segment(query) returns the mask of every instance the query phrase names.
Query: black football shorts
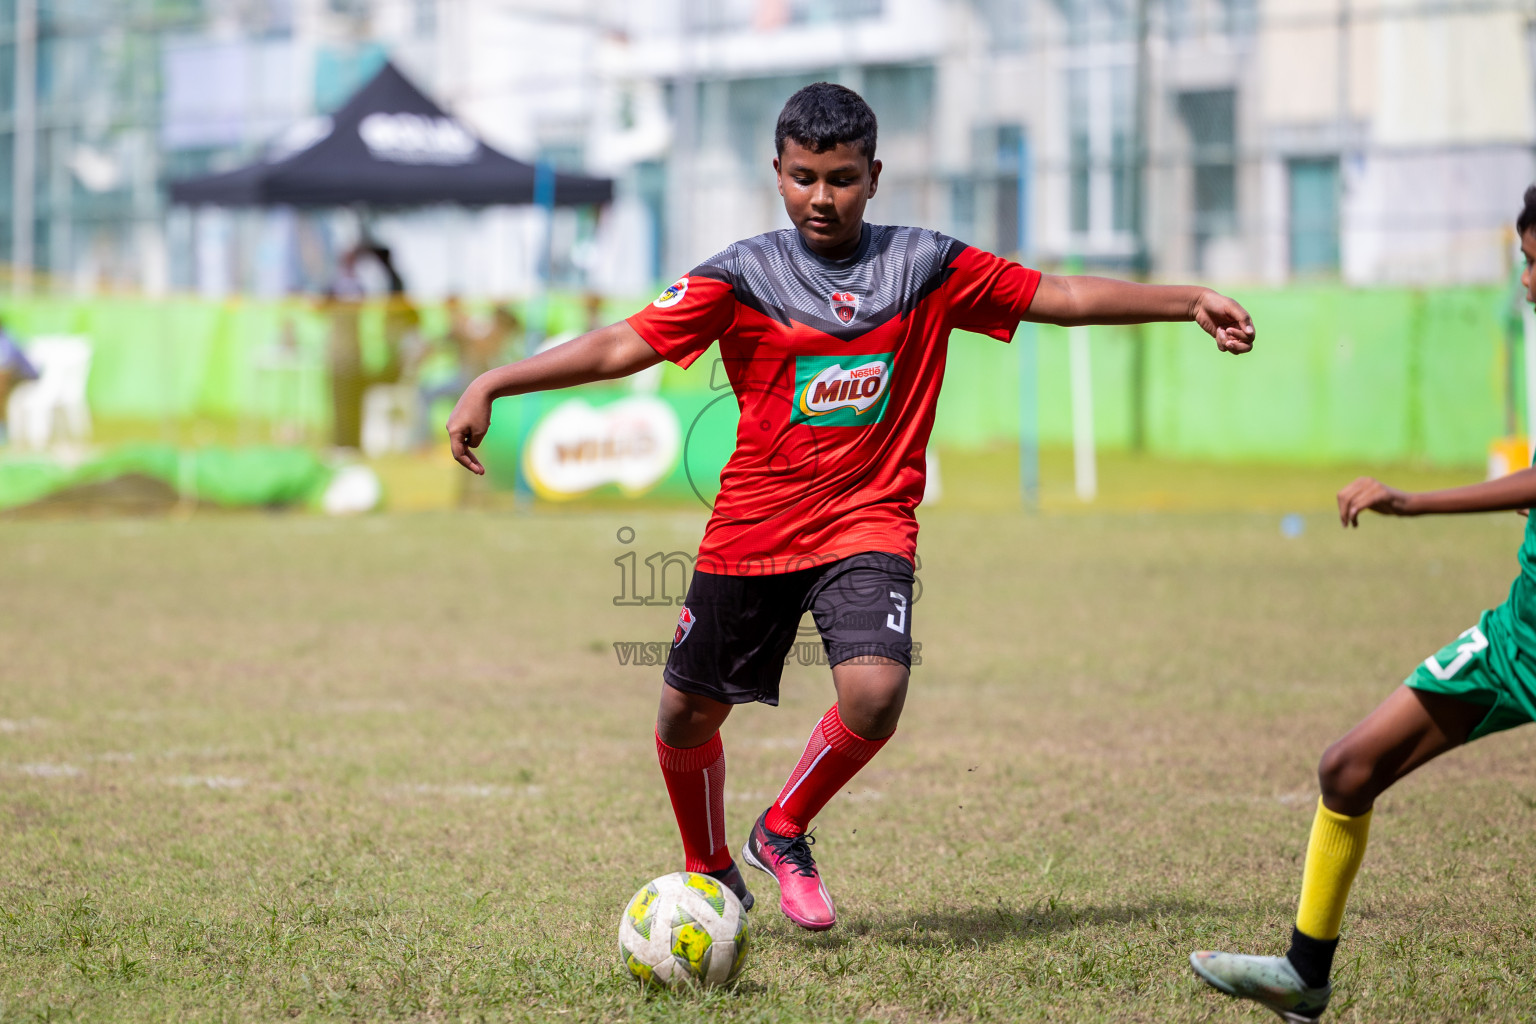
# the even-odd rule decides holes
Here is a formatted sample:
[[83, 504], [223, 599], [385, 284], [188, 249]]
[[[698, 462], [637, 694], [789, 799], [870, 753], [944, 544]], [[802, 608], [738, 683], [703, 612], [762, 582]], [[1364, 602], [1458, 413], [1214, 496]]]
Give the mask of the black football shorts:
[[913, 565], [903, 557], [883, 552], [865, 552], [819, 566], [783, 574], [740, 576], [694, 570], [664, 673], [664, 682], [678, 690], [733, 704], [757, 701], [777, 706], [782, 668], [795, 650], [800, 620], [806, 611], [812, 614], [829, 666], [866, 655], [888, 658], [910, 667], [912, 658], [911, 607], [914, 588]]

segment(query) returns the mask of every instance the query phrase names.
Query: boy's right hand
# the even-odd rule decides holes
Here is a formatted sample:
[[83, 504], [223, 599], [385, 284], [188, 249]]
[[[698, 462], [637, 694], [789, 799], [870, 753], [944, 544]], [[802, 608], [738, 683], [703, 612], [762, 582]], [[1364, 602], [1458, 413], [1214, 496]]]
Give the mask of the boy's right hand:
[[1358, 527], [1358, 518], [1361, 512], [1369, 510], [1386, 515], [1404, 516], [1410, 514], [1408, 507], [1410, 494], [1390, 487], [1373, 478], [1361, 476], [1338, 493], [1337, 500], [1342, 525]]
[[486, 393], [476, 386], [479, 381], [471, 383], [457, 402], [448, 419], [447, 430], [454, 459], [467, 469], [479, 475], [485, 475], [485, 469], [472, 450], [480, 444], [489, 428], [491, 412], [491, 401]]
[[492, 402], [495, 398], [570, 387], [625, 376], [659, 363], [663, 357], [625, 321], [619, 321], [538, 353], [516, 363], [488, 370], [470, 383], [452, 411], [447, 426], [452, 453], [456, 461], [478, 475], [485, 475], [485, 468], [471, 450], [481, 443], [490, 426]]

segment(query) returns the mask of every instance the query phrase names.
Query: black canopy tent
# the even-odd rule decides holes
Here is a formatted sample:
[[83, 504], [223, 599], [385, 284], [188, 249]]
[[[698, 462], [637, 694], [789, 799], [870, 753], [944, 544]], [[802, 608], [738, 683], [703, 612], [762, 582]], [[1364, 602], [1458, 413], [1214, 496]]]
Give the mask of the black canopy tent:
[[[545, 208], [607, 203], [613, 196], [612, 180], [555, 172], [546, 162], [535, 166], [512, 158], [489, 146], [417, 88], [389, 62], [333, 115], [295, 124], [256, 164], [223, 173], [170, 183], [171, 202], [184, 205], [394, 208], [449, 204], [472, 207], [537, 204]], [[332, 309], [346, 329], [333, 329], [328, 356], [335, 413], [333, 440], [337, 446], [358, 447], [361, 437], [362, 395], [365, 384], [354, 308], [343, 302]], [[539, 312], [530, 317], [531, 335], [542, 338], [550, 232], [546, 229], [540, 272]]]
[[508, 204], [575, 205], [605, 203], [612, 199], [612, 180], [561, 173], [516, 160], [490, 147], [418, 89], [389, 62], [334, 115], [297, 126], [257, 164], [222, 173], [170, 183], [171, 201], [188, 205], [320, 207], [362, 204], [393, 207], [448, 203], [471, 206]]

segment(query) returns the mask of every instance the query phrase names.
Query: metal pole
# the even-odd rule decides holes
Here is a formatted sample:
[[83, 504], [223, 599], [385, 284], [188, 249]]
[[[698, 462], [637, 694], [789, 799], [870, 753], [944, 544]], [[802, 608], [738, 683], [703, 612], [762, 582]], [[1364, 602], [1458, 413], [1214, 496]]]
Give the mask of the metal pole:
[[673, 149], [667, 164], [669, 201], [665, 211], [669, 224], [663, 275], [686, 273], [687, 268], [683, 264], [693, 250], [691, 206], [694, 200], [692, 167], [697, 133], [698, 107], [698, 81], [695, 69], [693, 32], [696, 4], [693, 0], [681, 0], [681, 16], [675, 30], [681, 59], [674, 85], [673, 124]]
[[1015, 338], [1019, 359], [1019, 401], [1020, 405], [1019, 444], [1021, 494], [1025, 511], [1036, 512], [1040, 507], [1040, 452], [1038, 394], [1038, 339], [1036, 325], [1024, 322], [1020, 327]]
[[[1150, 271], [1150, 258], [1145, 219], [1150, 127], [1151, 77], [1149, 55], [1149, 0], [1137, 0], [1136, 13], [1137, 42], [1133, 105], [1132, 167], [1130, 177], [1129, 214], [1134, 235], [1133, 274], [1138, 280], [1145, 280]], [[1139, 323], [1131, 328], [1130, 405], [1130, 445], [1133, 452], [1142, 453], [1146, 448], [1146, 364], [1147, 328]]]
[[[1019, 447], [1021, 495], [1026, 511], [1034, 512], [1040, 509], [1040, 461], [1038, 363], [1038, 336], [1035, 324], [1021, 324], [1015, 338], [1019, 359]], [[1031, 250], [1029, 210], [1032, 165], [1028, 133], [1021, 128], [1017, 158], [1017, 229], [1018, 249], [1021, 260], [1027, 258]]]
[[1092, 502], [1097, 496], [1097, 473], [1093, 415], [1090, 345], [1091, 327], [1078, 327], [1070, 331], [1069, 352], [1070, 388], [1073, 426], [1075, 491], [1082, 502]]
[[1351, 55], [1350, 49], [1351, 9], [1349, 0], [1340, 0], [1338, 12], [1337, 37], [1337, 60], [1336, 99], [1338, 110], [1339, 145], [1342, 151], [1346, 148], [1349, 135]]
[[[1097, 496], [1097, 469], [1095, 443], [1090, 344], [1091, 328], [1085, 326], [1068, 329], [1069, 388], [1073, 434], [1074, 478], [1076, 494], [1081, 501], [1092, 502]], [[1066, 260], [1064, 269], [1067, 274], [1081, 274], [1084, 268], [1080, 256], [1072, 255]]]
[[552, 267], [553, 222], [555, 202], [555, 171], [548, 159], [540, 158], [535, 165], [533, 201], [542, 214], [542, 233], [537, 257], [535, 306], [529, 327], [530, 354], [548, 335], [548, 297]]
[[15, 43], [15, 105], [13, 169], [12, 233], [13, 290], [18, 294], [25, 294], [31, 291], [34, 262], [35, 182], [36, 156], [36, 57], [37, 35], [36, 0], [16, 0]]
[[1145, 219], [1145, 177], [1149, 168], [1150, 81], [1148, 0], [1137, 0], [1136, 15], [1137, 42], [1134, 87], [1131, 151], [1132, 167], [1130, 176], [1128, 201], [1130, 225], [1134, 235], [1133, 272], [1138, 278], [1144, 278], [1149, 271], [1149, 257]]
[[[556, 172], [550, 161], [542, 157], [536, 162], [533, 199], [542, 216], [542, 233], [536, 266], [536, 292], [530, 313], [524, 354], [533, 355], [549, 333], [549, 298], [552, 269], [553, 224], [556, 194]], [[530, 404], [538, 400], [533, 396], [521, 395], [514, 398], [520, 443], [513, 467], [513, 482], [514, 500], [518, 507], [525, 508], [531, 504], [533, 493], [523, 470], [522, 458], [532, 428]]]
[[1016, 218], [1018, 251], [1021, 260], [1028, 257], [1032, 249], [1030, 233], [1030, 200], [1032, 167], [1030, 142], [1027, 129], [1021, 125], [1019, 133], [1019, 141], [1017, 157], [1017, 211]]

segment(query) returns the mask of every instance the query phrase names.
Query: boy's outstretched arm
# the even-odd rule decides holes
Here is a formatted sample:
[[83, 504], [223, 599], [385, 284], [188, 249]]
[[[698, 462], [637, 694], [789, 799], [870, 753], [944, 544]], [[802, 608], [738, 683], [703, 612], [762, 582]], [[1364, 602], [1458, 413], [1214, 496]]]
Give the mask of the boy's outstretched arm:
[[1043, 275], [1025, 320], [1066, 326], [1125, 324], [1168, 321], [1195, 321], [1217, 341], [1223, 352], [1242, 353], [1250, 351], [1256, 333], [1250, 315], [1236, 302], [1209, 289], [1196, 286], [1157, 286], [1090, 276]]
[[1337, 498], [1341, 522], [1345, 527], [1358, 526], [1359, 515], [1368, 509], [1385, 515], [1406, 516], [1521, 510], [1536, 508], [1536, 469], [1527, 468], [1495, 480], [1444, 490], [1417, 493], [1400, 491], [1369, 477], [1358, 478], [1339, 492]]
[[484, 372], [471, 383], [455, 405], [447, 424], [452, 454], [459, 463], [476, 474], [484, 475], [485, 469], [471, 449], [478, 446], [489, 428], [492, 403], [496, 398], [574, 386], [595, 381], [624, 377], [659, 363], [662, 358], [625, 320], [583, 335], [534, 356]]

